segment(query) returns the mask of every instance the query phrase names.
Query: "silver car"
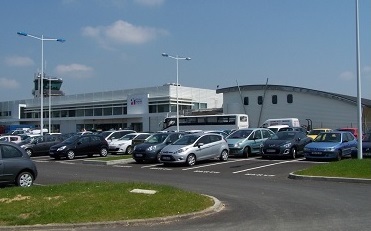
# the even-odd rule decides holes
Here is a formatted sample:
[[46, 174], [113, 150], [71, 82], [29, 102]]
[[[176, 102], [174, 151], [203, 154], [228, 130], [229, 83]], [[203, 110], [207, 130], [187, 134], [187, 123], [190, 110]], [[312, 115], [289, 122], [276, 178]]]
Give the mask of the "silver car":
[[205, 133], [195, 133], [193, 134], [189, 134], [182, 137], [173, 143], [163, 148], [160, 154], [160, 161], [165, 164], [174, 163], [185, 163], [189, 166], [193, 166], [197, 161], [209, 159], [218, 158], [222, 161], [226, 161], [228, 159], [229, 151], [228, 145], [226, 141], [221, 134]]

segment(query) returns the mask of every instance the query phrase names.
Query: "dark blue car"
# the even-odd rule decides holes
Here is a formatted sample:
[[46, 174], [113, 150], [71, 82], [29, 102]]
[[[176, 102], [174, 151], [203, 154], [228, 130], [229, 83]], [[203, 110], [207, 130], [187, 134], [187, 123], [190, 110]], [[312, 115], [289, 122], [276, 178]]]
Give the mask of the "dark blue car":
[[316, 159], [329, 159], [340, 160], [345, 157], [351, 157], [353, 153], [357, 153], [357, 140], [352, 133], [345, 131], [334, 131], [330, 132], [320, 133], [311, 143], [307, 144], [304, 148], [304, 155], [307, 160]]

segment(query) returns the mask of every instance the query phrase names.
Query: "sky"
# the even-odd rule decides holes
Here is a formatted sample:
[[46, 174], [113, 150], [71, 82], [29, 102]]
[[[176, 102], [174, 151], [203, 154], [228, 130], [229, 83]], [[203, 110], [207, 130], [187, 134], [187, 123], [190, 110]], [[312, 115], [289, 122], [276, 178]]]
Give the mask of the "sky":
[[[41, 40], [30, 37], [20, 36], [16, 32], [24, 32], [39, 38], [44, 38], [44, 71], [47, 76], [63, 78], [62, 89], [66, 95], [160, 86], [167, 83], [176, 83], [177, 72], [176, 59], [163, 57], [162, 52], [174, 57], [190, 57], [191, 61], [179, 59], [178, 80], [182, 86], [212, 89], [255, 84], [272, 84], [293, 86], [354, 96], [358, 94], [357, 79], [361, 84], [360, 94], [364, 98], [371, 99], [371, 0], [359, 0], [359, 75], [357, 75], [356, 16], [356, 0], [200, 0], [196, 1], [166, 0], [53, 0], [47, 1], [14, 0], [1, 2], [0, 13], [0, 102], [27, 99], [32, 99], [34, 74], [41, 71]], [[66, 39], [63, 43], [46, 39]]]

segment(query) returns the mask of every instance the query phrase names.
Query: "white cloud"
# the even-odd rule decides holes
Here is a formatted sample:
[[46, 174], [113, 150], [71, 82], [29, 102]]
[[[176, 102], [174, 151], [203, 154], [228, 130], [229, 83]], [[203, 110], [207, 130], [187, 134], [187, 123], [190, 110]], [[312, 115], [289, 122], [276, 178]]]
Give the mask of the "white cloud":
[[7, 89], [15, 89], [19, 87], [19, 83], [16, 81], [12, 79], [2, 78], [0, 78], [0, 88]]
[[347, 80], [345, 81], [353, 80], [355, 77], [353, 73], [349, 71], [348, 71], [341, 73], [339, 77], [341, 80]]
[[69, 65], [58, 65], [55, 70], [56, 71], [58, 75], [65, 75], [77, 78], [87, 78], [91, 77], [93, 70], [93, 68], [85, 65], [79, 64], [71, 64]]
[[30, 66], [34, 65], [34, 61], [31, 58], [18, 56], [12, 56], [14, 57], [9, 57], [5, 59], [5, 61], [6, 65], [11, 66], [19, 67]]
[[163, 4], [165, 0], [134, 0], [134, 2], [140, 4], [140, 5], [149, 6], [159, 6]]
[[108, 47], [108, 44], [116, 43], [119, 44], [143, 44], [155, 39], [159, 36], [167, 35], [168, 33], [166, 30], [148, 27], [136, 26], [132, 24], [122, 20], [118, 20], [111, 25], [107, 26], [87, 27], [83, 28], [82, 32], [84, 36], [90, 37], [95, 39], [99, 42], [104, 46]]

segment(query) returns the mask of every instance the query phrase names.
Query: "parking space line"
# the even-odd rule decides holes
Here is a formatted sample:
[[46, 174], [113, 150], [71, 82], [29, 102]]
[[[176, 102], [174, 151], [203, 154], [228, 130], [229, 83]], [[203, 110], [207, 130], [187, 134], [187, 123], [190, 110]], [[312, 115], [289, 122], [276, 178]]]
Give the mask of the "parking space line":
[[158, 164], [150, 165], [143, 166], [140, 168], [147, 168], [156, 167], [160, 165], [162, 166], [164, 165], [160, 163], [156, 163]]
[[181, 170], [189, 170], [201, 168], [212, 166], [223, 164], [233, 163], [236, 162], [244, 161], [253, 160], [257, 158], [250, 158], [248, 159], [240, 159], [232, 161], [228, 160], [229, 161], [215, 163], [206, 165], [203, 165], [187, 168]]
[[242, 170], [234, 172], [232, 173], [234, 174], [248, 171], [258, 169], [272, 166], [282, 164], [294, 162], [296, 162], [300, 160], [298, 159], [294, 160], [286, 161], [275, 163], [270, 164], [256, 167]]

